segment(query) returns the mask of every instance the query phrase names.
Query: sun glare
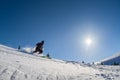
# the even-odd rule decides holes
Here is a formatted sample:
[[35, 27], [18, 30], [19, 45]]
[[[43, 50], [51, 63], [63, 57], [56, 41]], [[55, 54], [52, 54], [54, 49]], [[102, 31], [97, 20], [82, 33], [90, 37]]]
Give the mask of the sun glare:
[[86, 45], [89, 46], [92, 44], [92, 39], [91, 38], [87, 38], [85, 41]]

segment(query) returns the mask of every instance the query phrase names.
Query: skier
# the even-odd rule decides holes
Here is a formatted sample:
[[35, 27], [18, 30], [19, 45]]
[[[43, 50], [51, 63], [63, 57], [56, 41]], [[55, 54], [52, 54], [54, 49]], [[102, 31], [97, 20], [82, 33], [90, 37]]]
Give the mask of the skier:
[[37, 52], [39, 52], [40, 55], [41, 53], [42, 55], [43, 51], [44, 40], [36, 44], [36, 47], [34, 53]]

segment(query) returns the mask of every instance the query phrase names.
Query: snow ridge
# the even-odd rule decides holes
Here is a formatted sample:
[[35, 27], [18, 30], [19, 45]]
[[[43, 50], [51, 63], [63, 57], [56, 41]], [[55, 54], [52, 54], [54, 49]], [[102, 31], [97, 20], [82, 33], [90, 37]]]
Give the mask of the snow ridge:
[[120, 56], [120, 53], [118, 53], [110, 57], [106, 58], [100, 61], [104, 62], [102, 61], [107, 61], [115, 58]]
[[118, 53], [110, 57], [104, 59], [96, 63], [100, 63], [99, 64], [101, 63], [105, 65], [114, 65], [115, 63], [120, 64], [120, 53]]

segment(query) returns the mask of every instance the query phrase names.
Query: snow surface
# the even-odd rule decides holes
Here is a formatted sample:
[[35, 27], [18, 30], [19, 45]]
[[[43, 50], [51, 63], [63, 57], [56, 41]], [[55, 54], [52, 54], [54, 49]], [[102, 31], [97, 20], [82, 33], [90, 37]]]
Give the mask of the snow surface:
[[72, 61], [74, 62], [60, 60], [54, 59], [41, 58], [41, 57], [36, 55], [26, 54], [22, 52], [20, 52], [15, 49], [11, 48], [1, 45], [0, 46], [0, 80], [120, 80], [120, 66], [108, 66], [84, 64], [77, 62]]

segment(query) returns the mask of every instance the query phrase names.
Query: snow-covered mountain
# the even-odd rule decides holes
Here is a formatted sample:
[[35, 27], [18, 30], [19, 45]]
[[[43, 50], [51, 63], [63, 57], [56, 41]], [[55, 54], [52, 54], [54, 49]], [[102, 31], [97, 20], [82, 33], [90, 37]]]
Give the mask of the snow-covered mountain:
[[29, 54], [26, 54], [15, 49], [1, 45], [0, 46], [0, 80], [119, 80], [120, 78], [120, 66], [113, 66], [95, 65], [90, 65], [84, 64], [77, 62], [73, 62], [65, 61], [54, 59], [50, 59], [44, 58], [37, 56]]
[[105, 59], [102, 60], [98, 63], [101, 63], [105, 65], [120, 65], [120, 53], [118, 53], [114, 55]]

